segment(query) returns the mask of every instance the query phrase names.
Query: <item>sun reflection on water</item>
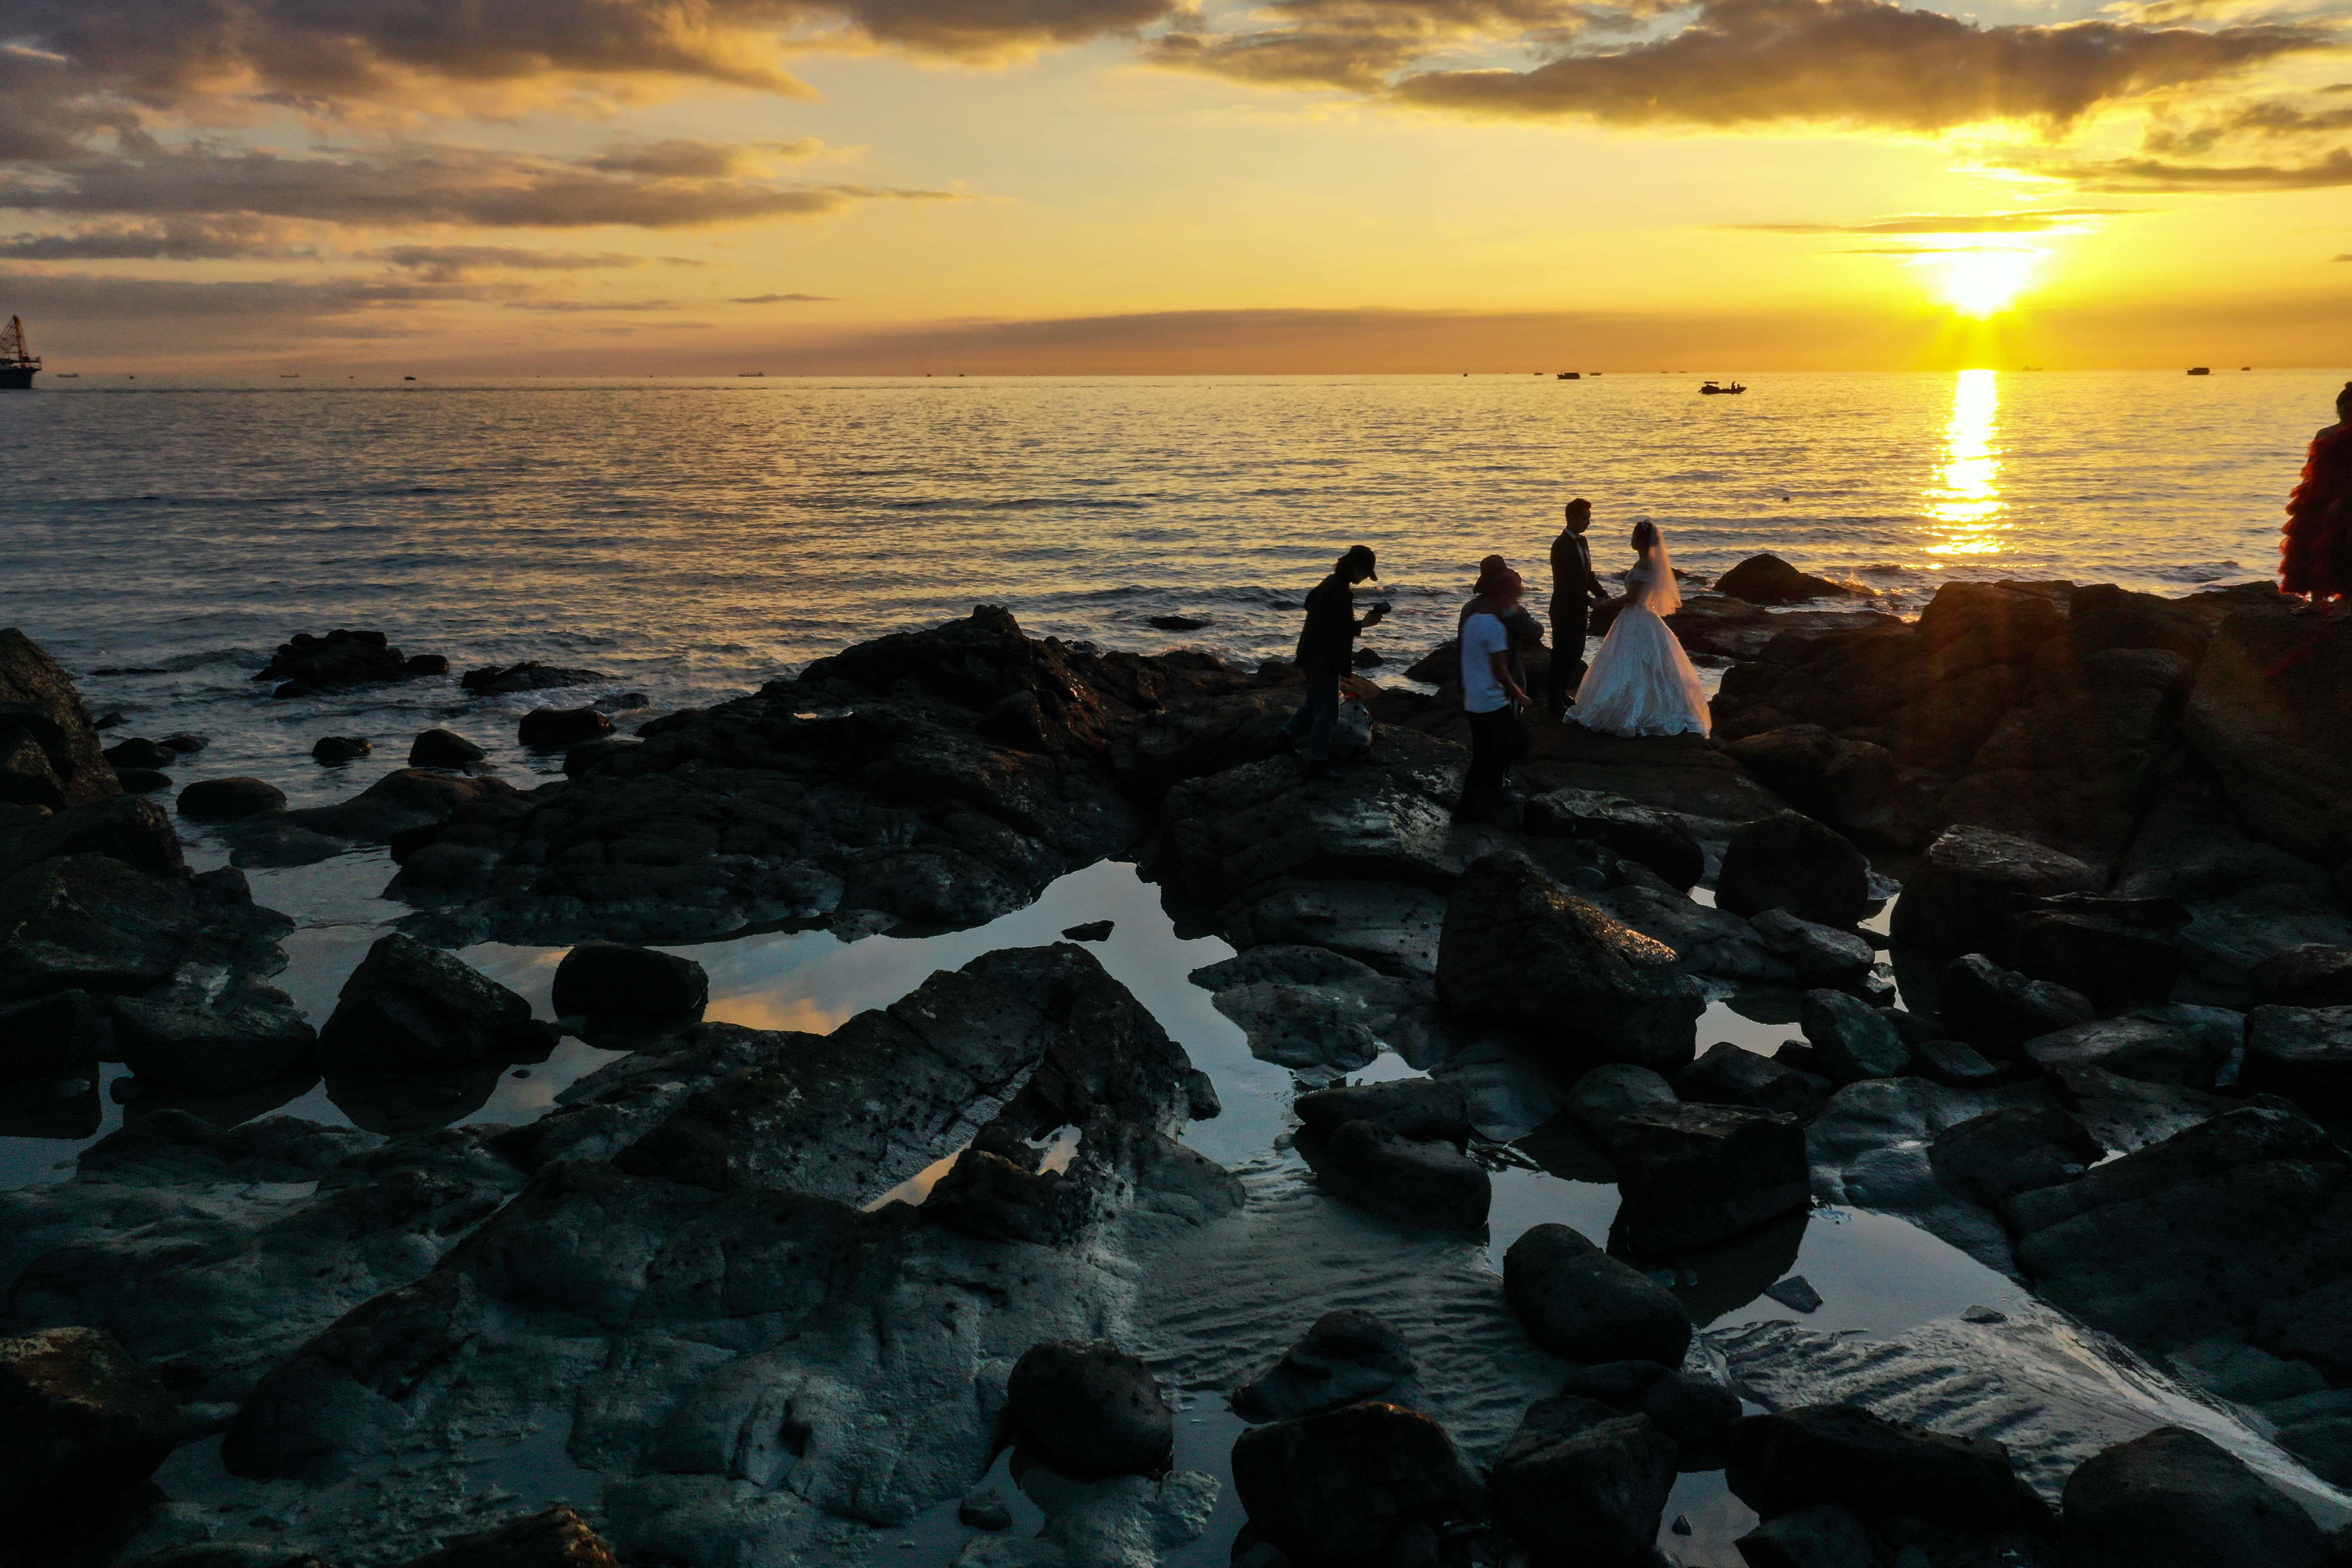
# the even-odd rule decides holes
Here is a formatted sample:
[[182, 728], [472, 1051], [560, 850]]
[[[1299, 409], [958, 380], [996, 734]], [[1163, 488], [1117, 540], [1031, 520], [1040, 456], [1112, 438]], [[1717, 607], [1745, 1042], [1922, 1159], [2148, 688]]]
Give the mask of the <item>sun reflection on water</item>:
[[1959, 371], [1947, 428], [1944, 460], [1936, 481], [1926, 492], [1926, 512], [1939, 537], [1927, 552], [1940, 556], [1994, 554], [2000, 552], [2004, 506], [1999, 489], [1998, 414], [2000, 403], [1997, 373], [1988, 368]]

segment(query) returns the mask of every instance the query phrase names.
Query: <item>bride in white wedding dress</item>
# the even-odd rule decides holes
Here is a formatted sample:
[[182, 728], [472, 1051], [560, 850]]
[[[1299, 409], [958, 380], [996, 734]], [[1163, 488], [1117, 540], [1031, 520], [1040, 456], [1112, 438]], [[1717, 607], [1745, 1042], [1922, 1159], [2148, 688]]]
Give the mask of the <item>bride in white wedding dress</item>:
[[1631, 542], [1639, 560], [1626, 574], [1628, 600], [1615, 618], [1574, 698], [1570, 720], [1587, 730], [1621, 736], [1709, 733], [1709, 707], [1699, 675], [1664, 617], [1680, 607], [1681, 596], [1663, 536], [1654, 524], [1644, 520], [1635, 524]]

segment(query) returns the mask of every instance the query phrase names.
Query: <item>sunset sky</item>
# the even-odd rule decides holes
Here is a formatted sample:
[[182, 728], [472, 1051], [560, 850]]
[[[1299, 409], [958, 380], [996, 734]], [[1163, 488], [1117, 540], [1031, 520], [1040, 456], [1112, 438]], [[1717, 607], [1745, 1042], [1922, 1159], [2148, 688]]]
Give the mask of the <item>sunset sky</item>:
[[2062, 0], [1946, 13], [1868, 0], [0, 0], [0, 315], [16, 311], [58, 369], [353, 367], [464, 373], [1522, 371], [1547, 368], [1864, 369], [1963, 365], [2339, 364], [2352, 360], [2352, 73], [2347, 9], [2243, 0]]

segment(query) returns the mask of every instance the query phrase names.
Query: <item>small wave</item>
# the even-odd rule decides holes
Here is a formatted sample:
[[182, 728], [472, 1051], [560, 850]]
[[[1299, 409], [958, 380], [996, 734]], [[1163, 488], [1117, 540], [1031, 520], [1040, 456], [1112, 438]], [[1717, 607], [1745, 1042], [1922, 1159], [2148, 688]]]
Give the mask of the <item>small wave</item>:
[[2216, 582], [2249, 571], [2234, 561], [2221, 561], [2151, 568], [2147, 575], [2164, 581], [2194, 584]]
[[1023, 497], [998, 500], [978, 501], [949, 498], [918, 498], [877, 503], [886, 510], [953, 510], [985, 512], [1037, 510], [1062, 508], [1076, 510], [1143, 510], [1144, 501], [1080, 497]]

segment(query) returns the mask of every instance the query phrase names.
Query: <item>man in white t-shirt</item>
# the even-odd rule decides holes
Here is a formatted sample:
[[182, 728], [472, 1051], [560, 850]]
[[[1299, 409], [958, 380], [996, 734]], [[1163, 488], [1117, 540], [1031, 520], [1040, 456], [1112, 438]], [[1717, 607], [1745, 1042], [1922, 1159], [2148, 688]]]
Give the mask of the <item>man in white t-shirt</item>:
[[1481, 576], [1475, 605], [1461, 626], [1460, 650], [1464, 703], [1472, 735], [1472, 759], [1458, 815], [1475, 816], [1500, 803], [1508, 769], [1523, 750], [1517, 710], [1528, 705], [1528, 695], [1516, 679], [1511, 664], [1512, 640], [1507, 619], [1517, 605], [1525, 588], [1519, 574], [1507, 569]]

